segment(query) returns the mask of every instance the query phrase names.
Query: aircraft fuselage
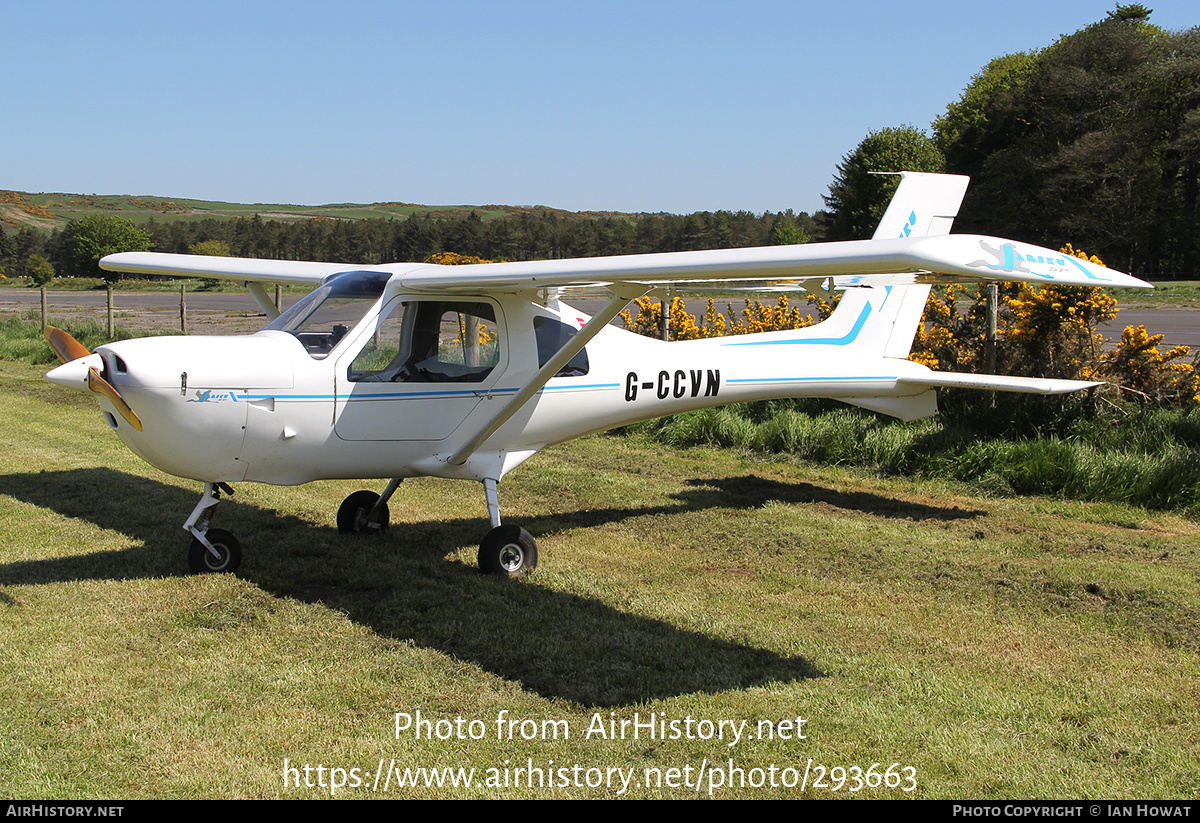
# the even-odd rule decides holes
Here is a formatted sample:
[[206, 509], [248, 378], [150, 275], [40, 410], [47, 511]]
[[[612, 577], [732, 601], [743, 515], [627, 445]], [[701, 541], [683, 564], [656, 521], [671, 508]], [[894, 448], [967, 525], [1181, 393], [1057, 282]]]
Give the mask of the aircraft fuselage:
[[273, 329], [242, 337], [173, 337], [122, 341], [99, 347], [108, 379], [140, 416], [145, 430], [135, 431], [100, 397], [107, 422], [133, 451], [165, 472], [207, 482], [251, 481], [290, 485], [326, 478], [386, 478], [425, 475], [477, 479], [502, 475], [545, 446], [593, 432], [678, 412], [748, 400], [803, 396], [859, 398], [910, 397], [932, 393], [897, 383], [898, 376], [923, 368], [901, 358], [864, 358], [855, 342], [869, 313], [880, 311], [889, 296], [887, 289], [868, 289], [860, 311], [803, 330], [667, 343], [606, 326], [586, 347], [585, 365], [550, 379], [534, 399], [508, 420], [463, 465], [450, 465], [446, 457], [485, 425], [500, 406], [531, 378], [544, 356], [535, 326], [553, 321], [576, 331], [589, 319], [565, 305], [555, 311], [516, 296], [462, 298], [472, 304], [492, 307], [498, 339], [490, 373], [473, 380], [355, 382], [355, 366], [395, 301], [421, 303], [421, 296], [389, 290], [326, 352], [314, 357], [295, 335]]

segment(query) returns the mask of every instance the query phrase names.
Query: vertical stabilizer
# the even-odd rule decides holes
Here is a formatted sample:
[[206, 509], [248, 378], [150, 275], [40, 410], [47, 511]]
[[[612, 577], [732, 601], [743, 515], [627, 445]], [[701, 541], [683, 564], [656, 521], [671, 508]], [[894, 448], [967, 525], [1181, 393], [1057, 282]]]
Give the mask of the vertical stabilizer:
[[[872, 239], [948, 235], [969, 183], [967, 176], [906, 172], [900, 172], [901, 181]], [[917, 327], [921, 320], [929, 292], [929, 286], [903, 286], [900, 295], [893, 294], [890, 299], [900, 298], [892, 316], [892, 327], [883, 348], [883, 356], [903, 359], [908, 356]]]
[[[873, 236], [875, 240], [908, 237], [948, 235], [970, 180], [965, 176], [901, 172], [901, 181]], [[874, 322], [864, 329], [863, 347], [879, 353], [885, 358], [905, 359], [909, 355], [916, 330], [921, 321], [930, 289], [928, 284], [885, 288], [848, 289], [839, 308], [845, 303], [848, 311], [861, 311], [864, 304], [875, 310]], [[907, 420], [917, 419], [933, 415], [937, 410], [935, 391], [926, 390], [909, 396], [871, 396], [838, 398], [844, 402]], [[874, 295], [848, 300], [856, 291]]]
[[871, 239], [929, 236], [943, 236], [949, 233], [969, 183], [968, 176], [909, 172], [900, 172], [901, 182]]

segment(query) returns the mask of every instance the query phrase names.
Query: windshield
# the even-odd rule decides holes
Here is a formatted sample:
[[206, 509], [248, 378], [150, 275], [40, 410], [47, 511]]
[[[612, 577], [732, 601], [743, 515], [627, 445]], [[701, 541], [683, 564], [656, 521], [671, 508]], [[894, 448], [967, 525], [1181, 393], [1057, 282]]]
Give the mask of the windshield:
[[323, 359], [379, 299], [390, 276], [387, 272], [352, 271], [335, 275], [265, 327], [269, 330], [285, 331], [295, 336], [314, 359]]

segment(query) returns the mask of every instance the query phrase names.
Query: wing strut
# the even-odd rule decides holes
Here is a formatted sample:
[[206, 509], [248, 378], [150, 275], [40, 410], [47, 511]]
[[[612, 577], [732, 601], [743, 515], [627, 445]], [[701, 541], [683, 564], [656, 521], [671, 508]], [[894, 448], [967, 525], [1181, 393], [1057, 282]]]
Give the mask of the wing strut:
[[537, 371], [533, 376], [477, 433], [455, 451], [446, 461], [451, 465], [462, 465], [479, 446], [519, 410], [567, 363], [587, 345], [603, 328], [632, 302], [650, 291], [650, 287], [643, 284], [627, 283], [613, 283], [607, 287], [612, 296], [600, 312], [596, 315]]
[[268, 295], [264, 289], [261, 283], [248, 281], [243, 284], [252, 295], [260, 307], [265, 313], [269, 321], [272, 321], [280, 316], [280, 312]]

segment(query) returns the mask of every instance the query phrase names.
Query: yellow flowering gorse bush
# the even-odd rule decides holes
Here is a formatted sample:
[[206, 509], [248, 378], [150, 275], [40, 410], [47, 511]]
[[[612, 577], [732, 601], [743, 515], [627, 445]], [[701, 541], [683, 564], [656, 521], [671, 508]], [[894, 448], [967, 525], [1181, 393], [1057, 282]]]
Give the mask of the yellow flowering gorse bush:
[[1132, 394], [1157, 406], [1186, 406], [1200, 403], [1200, 373], [1196, 371], [1195, 363], [1179, 362], [1191, 352], [1187, 345], [1179, 345], [1161, 353], [1158, 347], [1165, 335], [1150, 335], [1144, 325], [1125, 327], [1119, 346], [1101, 356], [1100, 373], [1115, 383], [1124, 395]]
[[[668, 330], [670, 340], [687, 340], [804, 328], [814, 324], [814, 320], [797, 306], [791, 306], [785, 294], [772, 306], [756, 301], [745, 300], [745, 307], [737, 313], [731, 304], [727, 304], [729, 316], [715, 310], [715, 300], [709, 299], [704, 315], [699, 319], [687, 311], [683, 300], [679, 297], [672, 298]], [[635, 318], [628, 309], [620, 315], [628, 329], [645, 336], [659, 337], [662, 317], [661, 302], [650, 297], [641, 297], [636, 302], [638, 312]]]

